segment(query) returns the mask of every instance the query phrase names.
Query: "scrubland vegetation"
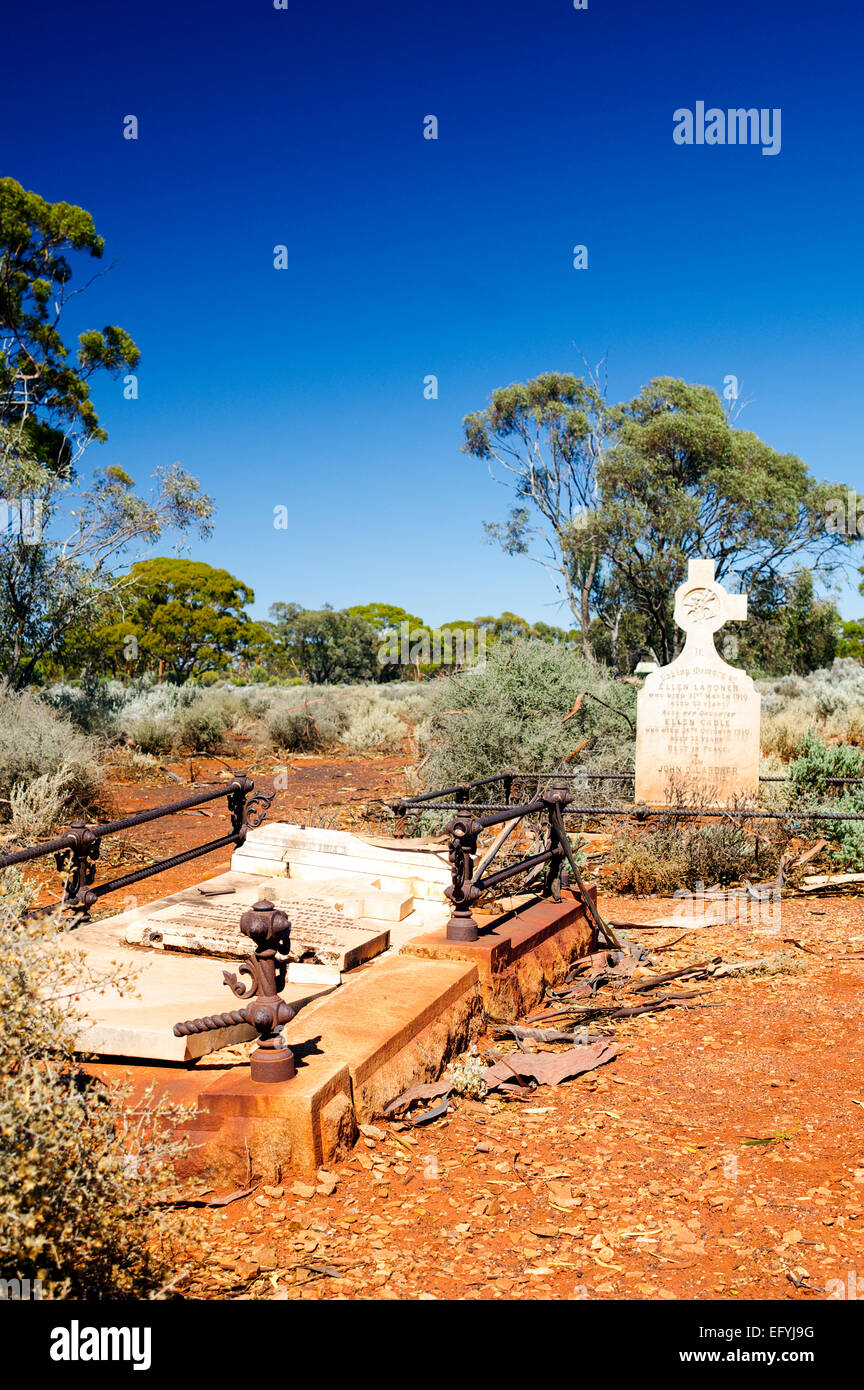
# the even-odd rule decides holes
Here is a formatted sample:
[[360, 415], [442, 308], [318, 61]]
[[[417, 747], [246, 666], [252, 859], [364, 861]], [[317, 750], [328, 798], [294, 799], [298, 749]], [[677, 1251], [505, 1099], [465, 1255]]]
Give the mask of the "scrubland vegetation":
[[[93, 980], [75, 952], [57, 950], [63, 927], [50, 917], [21, 917], [27, 902], [20, 880], [7, 878], [0, 904], [0, 1009], [3, 1019], [0, 1077], [0, 1278], [40, 1281], [42, 1298], [127, 1298], [152, 1292], [170, 1277], [177, 1227], [168, 1210], [154, 1204], [174, 1180], [173, 1165], [185, 1148], [176, 1131], [186, 1114], [146, 1095], [134, 1102], [123, 1088], [103, 1083], [83, 1073], [73, 1047], [84, 1015], [85, 987], [109, 983]], [[123, 990], [134, 986], [117, 970], [109, 979]]]
[[[158, 772], [160, 760], [176, 756], [214, 753], [246, 762], [308, 754], [362, 756], [403, 754], [412, 762], [414, 786], [433, 789], [503, 771], [627, 771], [633, 766], [636, 686], [566, 645], [519, 638], [493, 647], [485, 664], [432, 680], [334, 686], [220, 681], [213, 684], [92, 681], [0, 694], [0, 824], [6, 844], [39, 837], [77, 814], [97, 816], [105, 806], [112, 768]], [[864, 774], [864, 668], [849, 658], [807, 675], [762, 682], [763, 772], [791, 777], [788, 792], [799, 808], [833, 805], [838, 811], [862, 809], [864, 796], [855, 785], [838, 792], [826, 778]], [[753, 835], [733, 844], [714, 826], [688, 831], [651, 832], [650, 843], [635, 829], [617, 836], [615, 854], [621, 863], [620, 887], [657, 892], [697, 881], [722, 881], [767, 868], [781, 851], [779, 838], [771, 853], [763, 842], [756, 858]], [[864, 864], [864, 839], [854, 822], [827, 822], [836, 863], [849, 867]], [[612, 784], [611, 800], [619, 800], [627, 784]], [[603, 799], [604, 785], [594, 784], [591, 800]]]

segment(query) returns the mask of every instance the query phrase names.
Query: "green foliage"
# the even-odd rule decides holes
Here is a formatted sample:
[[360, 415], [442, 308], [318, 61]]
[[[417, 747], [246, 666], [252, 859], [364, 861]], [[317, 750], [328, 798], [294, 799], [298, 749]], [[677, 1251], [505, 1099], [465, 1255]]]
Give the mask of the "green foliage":
[[173, 750], [192, 752], [211, 752], [220, 747], [229, 731], [243, 732], [268, 710], [268, 702], [255, 691], [233, 691], [224, 687], [202, 689], [199, 685], [188, 683], [181, 686], [163, 685], [153, 687], [143, 684], [136, 690], [125, 690], [126, 698], [115, 716], [114, 736], [123, 738], [141, 753], [157, 755]]
[[371, 603], [362, 605], [354, 605], [346, 609], [346, 613], [360, 618], [373, 628], [379, 640], [389, 631], [399, 629], [403, 623], [408, 623], [410, 627], [425, 627], [423, 620], [400, 606], [386, 603]]
[[717, 578], [745, 590], [759, 584], [766, 607], [791, 600], [794, 611], [785, 614], [776, 634], [763, 624], [760, 635], [767, 661], [776, 655], [781, 669], [808, 669], [832, 659], [835, 618], [831, 605], [815, 603], [800, 574], [830, 575], [854, 537], [825, 523], [839, 486], [818, 483], [797, 456], [775, 451], [752, 433], [734, 428], [714, 390], [667, 377], [653, 379], [633, 400], [609, 407], [594, 375], [585, 380], [549, 372], [529, 382], [494, 392], [488, 409], [465, 418], [465, 451], [499, 468], [499, 478], [515, 493], [515, 505], [507, 522], [486, 528], [509, 554], [524, 554], [545, 565], [556, 577], [580, 625], [585, 653], [606, 654], [623, 670], [641, 646], [651, 648], [662, 663], [672, 661], [682, 640], [673, 620], [674, 594], [693, 556], [714, 558]]
[[755, 579], [749, 592], [747, 621], [734, 634], [737, 654], [729, 659], [751, 672], [765, 671], [777, 676], [793, 672], [805, 674], [830, 665], [838, 651], [839, 616], [834, 603], [815, 599], [812, 575], [807, 570], [788, 576], [777, 576]]
[[124, 690], [122, 686], [99, 679], [88, 671], [78, 686], [59, 685], [42, 691], [42, 698], [63, 714], [82, 732], [110, 739], [115, 731], [116, 716], [124, 702]]
[[176, 1255], [175, 1228], [164, 1207], [153, 1205], [173, 1179], [173, 1162], [184, 1149], [174, 1136], [176, 1123], [186, 1116], [147, 1094], [135, 1104], [124, 1090], [83, 1074], [73, 1048], [82, 1021], [81, 990], [113, 984], [125, 993], [133, 983], [117, 971], [95, 980], [81, 956], [60, 939], [63, 930], [50, 918], [22, 920], [20, 880], [7, 881], [0, 903], [0, 1088], [0, 1278], [41, 1280], [43, 1298], [141, 1298], [167, 1281]]
[[97, 235], [90, 213], [67, 202], [49, 203], [11, 178], [0, 178], [0, 339], [6, 339], [0, 354], [0, 420], [7, 423], [24, 419], [28, 440], [59, 469], [70, 464], [69, 434], [105, 440], [92, 402], [89, 381], [97, 371], [116, 376], [137, 366], [141, 354], [127, 332], [115, 325], [80, 333], [76, 354], [64, 342], [58, 325], [65, 303], [73, 292], [70, 287], [73, 276], [70, 252], [101, 260], [104, 250], [104, 240]]
[[[579, 761], [598, 769], [624, 766], [633, 759], [635, 696], [632, 686], [615, 680], [611, 673], [562, 645], [522, 639], [492, 648], [485, 666], [434, 682], [430, 690], [430, 713], [419, 734], [427, 757], [422, 770], [426, 787], [435, 788], [471, 780], [509, 769], [526, 772], [574, 766], [564, 762], [584, 739], [589, 743]], [[585, 695], [580, 711], [568, 719], [578, 696]]]
[[20, 800], [21, 793], [43, 778], [37, 795], [44, 806], [53, 786], [55, 814], [46, 816], [44, 808], [39, 815], [41, 831], [51, 830], [51, 818], [73, 819], [76, 814], [91, 815], [105, 807], [105, 791], [97, 760], [97, 749], [92, 740], [76, 730], [66, 717], [29, 692], [16, 693], [0, 688], [0, 822], [13, 820], [16, 792], [19, 799], [16, 831], [28, 844], [26, 807]]
[[231, 722], [229, 712], [217, 703], [205, 699], [191, 705], [181, 712], [179, 719], [179, 742], [184, 748], [201, 753], [214, 751], [221, 746], [224, 736]]
[[596, 469], [615, 424], [596, 376], [586, 379], [560, 373], [545, 373], [530, 381], [493, 391], [489, 407], [464, 419], [465, 452], [499, 468], [502, 480], [514, 491], [514, 505], [506, 522], [487, 524], [487, 536], [509, 554], [537, 557], [557, 575], [581, 628], [584, 654], [589, 655], [590, 601], [600, 562], [593, 527], [599, 500]]
[[99, 616], [104, 620], [125, 581], [120, 576], [126, 550], [137, 541], [154, 542], [168, 528], [208, 535], [213, 504], [177, 465], [155, 471], [155, 495], [149, 500], [135, 494], [123, 470], [96, 471], [89, 486], [79, 487], [41, 462], [25, 430], [0, 423], [0, 497], [28, 500], [28, 506], [41, 510], [41, 534], [34, 534], [22, 521], [0, 534], [0, 678], [21, 689], [58, 662], [68, 643], [81, 654], [80, 671], [103, 647], [93, 635]]
[[[814, 731], [808, 731], [802, 740], [795, 758], [788, 767], [793, 797], [798, 803], [827, 811], [833, 809], [842, 814], [864, 814], [864, 782], [843, 788], [831, 784], [829, 779], [864, 777], [864, 750], [845, 744], [826, 744]], [[864, 869], [864, 822], [837, 820], [814, 821], [814, 830], [832, 842], [831, 857], [838, 866], [853, 871]]]
[[130, 584], [124, 595], [128, 616], [122, 632], [132, 631], [145, 667], [152, 669], [161, 663], [166, 675], [178, 683], [208, 672], [226, 670], [255, 628], [244, 609], [255, 600], [253, 591], [225, 570], [215, 569], [202, 562], [171, 558], [155, 558], [134, 564], [130, 571]]
[[603, 555], [623, 598], [648, 621], [650, 639], [662, 663], [672, 660], [680, 641], [672, 614], [674, 591], [685, 577], [690, 556], [713, 557], [718, 580], [736, 580], [747, 590], [756, 580], [775, 581], [794, 564], [827, 574], [839, 549], [850, 542], [844, 534], [826, 532], [826, 507], [836, 489], [815, 481], [800, 458], [771, 449], [754, 434], [733, 428], [715, 391], [669, 378], [655, 379], [620, 412], [616, 442], [597, 470], [603, 501], [596, 532]]
[[840, 657], [850, 658], [864, 665], [864, 620], [841, 621], [836, 654]]
[[270, 614], [274, 624], [274, 642], [277, 652], [312, 685], [376, 679], [378, 671], [377, 655], [378, 639], [374, 626], [355, 611], [324, 608], [320, 610], [308, 610], [295, 603], [277, 603], [271, 606]]
[[829, 779], [840, 778], [864, 777], [864, 750], [845, 744], [827, 744], [811, 729], [802, 739], [795, 758], [789, 764], [790, 791], [796, 800], [814, 805], [836, 792]]

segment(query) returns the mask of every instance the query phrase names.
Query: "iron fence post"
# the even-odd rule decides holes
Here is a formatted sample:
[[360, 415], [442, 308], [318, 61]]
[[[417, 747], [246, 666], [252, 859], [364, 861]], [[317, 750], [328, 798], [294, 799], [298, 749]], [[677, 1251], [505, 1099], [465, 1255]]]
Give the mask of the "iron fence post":
[[[287, 972], [287, 956], [290, 949], [290, 922], [286, 914], [275, 909], [272, 901], [262, 900], [241, 915], [240, 929], [255, 945], [255, 953], [238, 967], [238, 973], [223, 971], [223, 980], [238, 998], [247, 1002], [245, 1008], [220, 1015], [188, 1020], [174, 1025], [173, 1034], [179, 1037], [245, 1022], [259, 1033], [259, 1045], [251, 1059], [251, 1079], [257, 1082], [280, 1082], [292, 1079], [296, 1072], [294, 1056], [282, 1037], [283, 1026], [295, 1016], [295, 1012], [281, 996]], [[250, 984], [240, 982], [237, 974], [249, 976]]]
[[82, 820], [72, 824], [65, 837], [68, 845], [54, 856], [58, 871], [66, 877], [61, 906], [82, 907], [85, 921], [89, 916], [89, 909], [97, 900], [96, 895], [88, 891], [94, 881], [101, 844], [100, 840]]
[[476, 853], [478, 836], [483, 828], [482, 823], [471, 816], [454, 818], [446, 828], [450, 837], [448, 849], [451, 866], [451, 885], [445, 891], [453, 910], [447, 925], [446, 939], [463, 942], [477, 941], [480, 930], [471, 912], [471, 905], [479, 899], [481, 890], [472, 883], [473, 858]]

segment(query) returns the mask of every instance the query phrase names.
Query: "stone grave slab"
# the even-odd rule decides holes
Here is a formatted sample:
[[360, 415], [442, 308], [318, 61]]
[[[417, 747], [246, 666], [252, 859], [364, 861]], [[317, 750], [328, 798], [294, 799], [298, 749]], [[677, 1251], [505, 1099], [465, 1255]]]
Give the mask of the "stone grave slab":
[[[249, 943], [240, 930], [240, 919], [248, 903], [233, 901], [230, 897], [173, 904], [142, 917], [124, 930], [127, 943], [145, 947], [240, 959], [249, 954]], [[350, 970], [388, 949], [390, 942], [390, 930], [358, 918], [347, 918], [325, 900], [271, 897], [270, 901], [289, 916], [291, 923], [291, 942], [290, 961], [331, 967], [341, 972]]]
[[336, 876], [346, 884], [362, 888], [374, 887], [385, 893], [395, 893], [427, 900], [442, 901], [451, 877], [446, 847], [436, 844], [421, 844], [408, 840], [359, 837], [348, 832], [280, 823], [266, 823], [248, 834], [246, 841], [232, 856], [232, 869], [243, 872], [311, 880], [328, 880]]
[[715, 651], [714, 634], [728, 619], [743, 620], [747, 610], [747, 595], [730, 595], [714, 578], [714, 561], [697, 558], [689, 562], [687, 580], [675, 591], [675, 621], [686, 633], [685, 647], [676, 660], [649, 673], [637, 698], [637, 729], [635, 775], [635, 801], [660, 806], [676, 802], [717, 807], [757, 799], [759, 787], [761, 698], [749, 675], [728, 663]]
[[[76, 1041], [77, 1050], [99, 1055], [185, 1063], [227, 1045], [255, 1038], [255, 1031], [244, 1024], [181, 1038], [173, 1037], [173, 1025], [184, 1019], [228, 1012], [239, 1005], [220, 977], [225, 962], [211, 957], [136, 950], [127, 946], [100, 923], [80, 928], [60, 939], [56, 949], [83, 955], [85, 967], [99, 978], [115, 964], [135, 971], [134, 993], [121, 994], [116, 988], [83, 993], [81, 1007], [86, 1019]], [[282, 995], [295, 1011], [334, 989], [334, 984], [309, 982], [294, 984], [288, 982]]]
[[[367, 918], [381, 930], [389, 923], [390, 947], [397, 947], [415, 935], [435, 929], [449, 918], [450, 907], [446, 900], [416, 899], [400, 894], [388, 895], [371, 886], [338, 877], [310, 880], [281, 878], [277, 885], [269, 877], [236, 871], [229, 872], [160, 901], [159, 908], [174, 902], [237, 902], [248, 906], [262, 898], [273, 900], [274, 892], [287, 912], [295, 899], [320, 900], [322, 904], [344, 913], [347, 918]], [[388, 910], [386, 901], [389, 897], [395, 901], [398, 910]], [[147, 914], [137, 911], [134, 921]]]

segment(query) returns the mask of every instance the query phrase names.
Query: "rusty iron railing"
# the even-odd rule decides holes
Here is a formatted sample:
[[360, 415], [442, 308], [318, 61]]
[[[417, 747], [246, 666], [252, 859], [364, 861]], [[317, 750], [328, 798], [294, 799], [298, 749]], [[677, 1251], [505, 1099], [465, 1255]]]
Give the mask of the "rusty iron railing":
[[[514, 786], [534, 785], [538, 790], [545, 784], [568, 781], [576, 788], [592, 783], [634, 781], [634, 772], [592, 772], [579, 768], [575, 771], [522, 773], [511, 771], [385, 803], [394, 816], [394, 834], [400, 838], [408, 834], [410, 816], [415, 828], [422, 813], [475, 812], [478, 816], [510, 810]], [[864, 820], [864, 814], [811, 808], [805, 805], [764, 807], [679, 805], [651, 806], [644, 803], [625, 805], [576, 803], [571, 795], [564, 809], [570, 818], [597, 819], [610, 816], [631, 818], [639, 822], [654, 822], [670, 817], [685, 819], [761, 819], [805, 822]], [[839, 794], [846, 785], [861, 783], [864, 777], [833, 777], [822, 779]], [[482, 800], [482, 789], [502, 785], [504, 799], [500, 801]], [[775, 775], [760, 775], [759, 783], [788, 784], [791, 778]]]
[[[445, 891], [453, 909], [447, 927], [447, 939], [463, 942], [477, 941], [481, 932], [471, 910], [484, 892], [514, 876], [527, 873], [526, 888], [546, 865], [542, 895], [560, 903], [562, 887], [570, 887], [581, 900], [600, 937], [610, 945], [620, 949], [622, 944], [615, 931], [600, 915], [582, 879], [564, 824], [564, 809], [572, 799], [571, 793], [563, 787], [553, 787], [530, 802], [478, 816], [468, 812], [456, 816], [446, 827], [451, 873], [451, 886]], [[544, 815], [543, 849], [490, 873], [489, 868], [517, 824], [526, 817], [538, 814]], [[490, 848], [475, 865], [480, 833], [494, 826], [504, 826]]]
[[[274, 794], [258, 793], [254, 795], [254, 782], [241, 772], [223, 786], [207, 790], [173, 803], [110, 822], [89, 826], [82, 821], [74, 823], [64, 834], [44, 843], [15, 851], [0, 857], [0, 870], [28, 863], [42, 857], [54, 856], [58, 871], [63, 877], [63, 893], [57, 907], [82, 911], [85, 918], [100, 898], [229, 845], [239, 846], [243, 844], [249, 829], [258, 827], [263, 821]], [[104, 883], [94, 884], [102, 840], [109, 836], [227, 797], [232, 827], [231, 832], [207, 843], [166, 858]]]

